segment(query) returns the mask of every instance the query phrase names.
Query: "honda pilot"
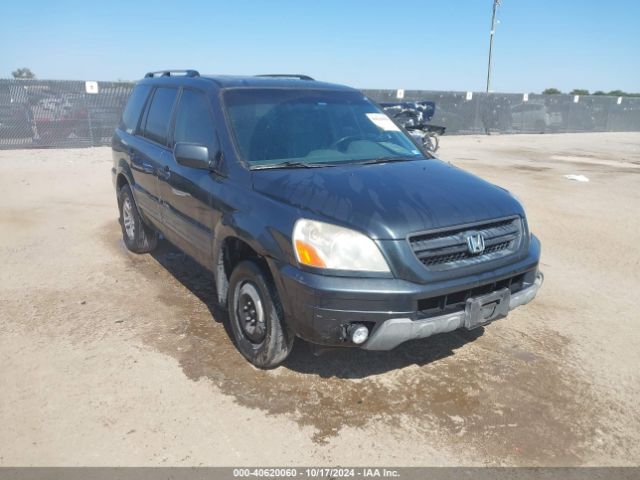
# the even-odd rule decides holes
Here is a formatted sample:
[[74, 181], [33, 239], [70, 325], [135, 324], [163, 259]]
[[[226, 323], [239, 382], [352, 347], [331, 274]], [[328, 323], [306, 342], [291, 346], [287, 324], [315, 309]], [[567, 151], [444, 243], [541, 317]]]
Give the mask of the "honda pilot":
[[356, 89], [314, 80], [304, 75], [202, 76], [195, 70], [150, 72], [133, 89], [113, 139], [113, 174], [124, 243], [134, 253], [152, 252], [161, 236], [214, 273], [216, 301], [228, 310], [230, 326], [237, 348], [255, 367], [270, 368], [282, 363], [291, 352], [295, 336], [319, 345], [359, 347], [368, 350], [389, 350], [408, 340], [486, 325], [534, 298], [544, 279], [539, 271], [540, 243], [530, 231], [522, 204], [510, 192], [431, 156], [375, 103]]

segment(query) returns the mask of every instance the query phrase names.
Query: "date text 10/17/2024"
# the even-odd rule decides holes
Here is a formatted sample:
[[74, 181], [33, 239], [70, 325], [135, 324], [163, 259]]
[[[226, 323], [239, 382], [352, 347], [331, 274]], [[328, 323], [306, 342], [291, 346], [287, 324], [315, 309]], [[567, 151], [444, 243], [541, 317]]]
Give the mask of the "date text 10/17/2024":
[[233, 469], [233, 476], [237, 478], [248, 477], [281, 478], [359, 478], [396, 478], [400, 476], [398, 470], [383, 468], [330, 468], [318, 467], [316, 468], [239, 468]]

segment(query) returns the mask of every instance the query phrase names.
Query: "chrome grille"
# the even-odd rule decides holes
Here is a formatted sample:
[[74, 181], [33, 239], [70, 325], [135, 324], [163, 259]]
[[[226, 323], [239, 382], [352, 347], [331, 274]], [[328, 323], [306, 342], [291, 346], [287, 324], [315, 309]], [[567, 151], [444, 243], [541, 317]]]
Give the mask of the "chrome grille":
[[[515, 252], [519, 248], [522, 237], [523, 225], [520, 217], [512, 217], [475, 224], [454, 227], [416, 234], [409, 237], [409, 242], [416, 257], [428, 268], [432, 270], [441, 270], [466, 266], [503, 257]], [[477, 254], [470, 253], [467, 243], [467, 238], [474, 235], [481, 235], [484, 241], [484, 250]]]

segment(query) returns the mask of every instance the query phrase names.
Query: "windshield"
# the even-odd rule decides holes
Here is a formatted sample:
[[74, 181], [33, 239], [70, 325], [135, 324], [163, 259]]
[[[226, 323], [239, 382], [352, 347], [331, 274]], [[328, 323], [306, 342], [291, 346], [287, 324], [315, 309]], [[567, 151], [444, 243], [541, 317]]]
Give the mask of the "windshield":
[[300, 166], [324, 166], [348, 163], [405, 160], [425, 157], [416, 146], [382, 111], [359, 92], [345, 91], [280, 89], [242, 89], [229, 89], [225, 94], [225, 103], [235, 139], [241, 154], [252, 168], [268, 168]]

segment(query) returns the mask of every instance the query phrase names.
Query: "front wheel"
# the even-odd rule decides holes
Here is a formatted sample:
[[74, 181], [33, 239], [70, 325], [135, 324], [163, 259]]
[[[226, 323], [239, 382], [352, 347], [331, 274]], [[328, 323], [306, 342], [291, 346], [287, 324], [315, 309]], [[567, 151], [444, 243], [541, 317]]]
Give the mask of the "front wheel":
[[287, 329], [284, 323], [283, 312], [273, 283], [256, 262], [250, 261], [243, 261], [234, 268], [229, 283], [228, 296], [229, 316], [230, 322], [236, 345], [241, 354], [257, 367], [265, 369], [275, 367], [285, 360], [291, 351], [293, 344], [293, 337]]

